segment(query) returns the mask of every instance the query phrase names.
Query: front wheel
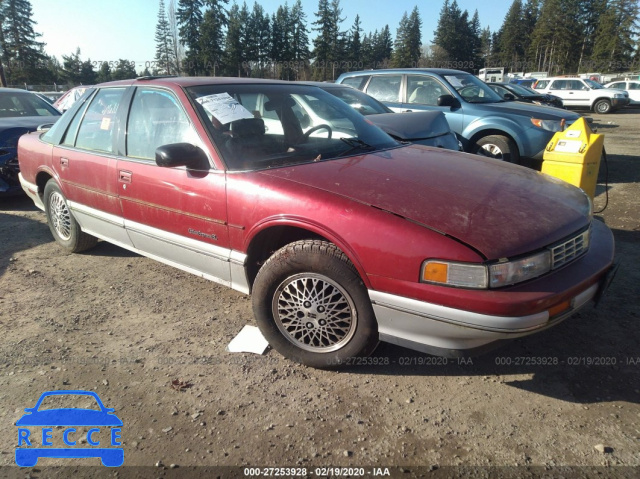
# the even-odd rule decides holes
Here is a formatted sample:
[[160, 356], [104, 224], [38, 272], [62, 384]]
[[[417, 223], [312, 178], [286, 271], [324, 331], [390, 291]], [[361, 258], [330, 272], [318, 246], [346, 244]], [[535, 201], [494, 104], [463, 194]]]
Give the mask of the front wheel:
[[502, 160], [506, 162], [515, 163], [519, 163], [519, 154], [517, 146], [513, 140], [505, 136], [499, 135], [490, 135], [481, 138], [477, 141], [474, 152], [480, 155]]
[[94, 246], [97, 242], [97, 238], [83, 232], [70, 211], [67, 201], [56, 181], [52, 179], [47, 182], [44, 191], [44, 199], [45, 210], [50, 230], [55, 240], [59, 244], [66, 250], [71, 253], [81, 252]]
[[273, 347], [284, 356], [294, 361], [316, 368], [330, 368], [345, 364], [352, 358], [370, 355], [378, 344], [377, 324], [366, 287], [348, 258], [334, 244], [316, 240], [303, 240], [287, 245], [273, 254], [260, 270], [254, 283], [252, 295], [254, 315], [261, 332]]
[[602, 114], [606, 114], [611, 112], [612, 106], [611, 108], [611, 103], [607, 100], [600, 100], [595, 103], [594, 107], [594, 111], [597, 113]]

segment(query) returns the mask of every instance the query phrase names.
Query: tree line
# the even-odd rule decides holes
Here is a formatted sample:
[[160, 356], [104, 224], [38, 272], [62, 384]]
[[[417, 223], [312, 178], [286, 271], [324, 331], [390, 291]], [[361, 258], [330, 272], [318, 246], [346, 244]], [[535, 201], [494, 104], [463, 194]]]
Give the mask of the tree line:
[[0, 0], [0, 75], [4, 84], [53, 83], [87, 84], [142, 75], [201, 75], [275, 78], [293, 80], [333, 80], [343, 71], [386, 67], [443, 67], [475, 72], [484, 67], [504, 67], [513, 72], [540, 71], [556, 74], [597, 71], [622, 72], [640, 68], [639, 5], [636, 0], [513, 0], [498, 31], [482, 28], [477, 10], [472, 13], [461, 10], [456, 1], [444, 0], [431, 44], [423, 44], [422, 20], [417, 6], [410, 12], [405, 12], [393, 35], [388, 24], [372, 32], [364, 32], [357, 14], [350, 27], [345, 27], [340, 0], [319, 0], [312, 19], [308, 20], [300, 0], [295, 0], [290, 7], [288, 1], [269, 14], [257, 1], [251, 6], [225, 0], [159, 0], [155, 37], [155, 59], [144, 63], [144, 70], [126, 58], [111, 62], [96, 62], [81, 59], [81, 50], [62, 56], [62, 63], [47, 54], [36, 30], [30, 0]]

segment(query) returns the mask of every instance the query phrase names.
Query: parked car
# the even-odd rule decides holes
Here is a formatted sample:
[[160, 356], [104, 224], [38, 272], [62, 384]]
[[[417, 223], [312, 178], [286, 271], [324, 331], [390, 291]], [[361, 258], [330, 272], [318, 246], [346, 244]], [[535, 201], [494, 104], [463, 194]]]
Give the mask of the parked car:
[[596, 81], [588, 79], [571, 77], [549, 77], [551, 78], [540, 79], [535, 83], [533, 88], [540, 93], [552, 94], [561, 97], [566, 108], [587, 108], [599, 114], [605, 114], [613, 112], [629, 104], [629, 97], [626, 91], [622, 91], [610, 88], [606, 88]]
[[640, 81], [616, 81], [603, 85], [607, 88], [626, 91], [629, 97], [630, 105], [640, 105]]
[[34, 94], [25, 90], [9, 88], [0, 88], [0, 197], [23, 194], [18, 178], [19, 167], [16, 150], [19, 137], [24, 133], [35, 130], [40, 126], [54, 123], [61, 114], [52, 106]]
[[54, 106], [62, 112], [64, 112], [70, 108], [91, 86], [82, 85], [74, 87], [67, 91], [54, 102]]
[[509, 83], [514, 84], [525, 86], [531, 88], [532, 88], [533, 84], [538, 80], [535, 78], [513, 78], [515, 79], [511, 79]]
[[[614, 253], [613, 235], [603, 222], [592, 220], [592, 203], [581, 189], [529, 169], [488, 158], [452, 151], [398, 143], [341, 100], [314, 86], [268, 80], [194, 77], [119, 81], [100, 85], [84, 96], [47, 132], [24, 135], [19, 142], [22, 186], [37, 206], [45, 211], [53, 238], [69, 253], [94, 247], [98, 238], [252, 295], [253, 309], [260, 331], [274, 348], [288, 358], [315, 367], [333, 367], [372, 353], [380, 339], [436, 355], [472, 354], [502, 342], [553, 327], [602, 294], [611, 276]], [[303, 119], [294, 112], [303, 96], [315, 116]], [[334, 109], [331, 119], [324, 118], [318, 108]]]
[[530, 88], [521, 85], [510, 83], [487, 83], [494, 91], [504, 99], [508, 101], [514, 101], [514, 100], [546, 106], [550, 106], [558, 108], [563, 108], [563, 104], [562, 99], [556, 96], [547, 94], [541, 94]]
[[450, 126], [462, 142], [465, 151], [484, 155], [510, 162], [518, 163], [521, 157], [541, 159], [546, 146], [556, 132], [573, 123], [580, 116], [575, 113], [515, 102], [507, 102], [481, 80], [471, 74], [457, 70], [439, 69], [392, 69], [344, 73], [337, 79], [337, 83], [353, 86], [381, 101], [394, 111], [443, 111]]
[[443, 113], [435, 111], [426, 112], [409, 112], [402, 115], [396, 114], [390, 109], [374, 98], [352, 87], [333, 83], [317, 82], [300, 82], [304, 84], [315, 85], [339, 98], [367, 117], [373, 123], [395, 139], [401, 141], [406, 141], [427, 146], [444, 148], [461, 151], [463, 146], [450, 127]]

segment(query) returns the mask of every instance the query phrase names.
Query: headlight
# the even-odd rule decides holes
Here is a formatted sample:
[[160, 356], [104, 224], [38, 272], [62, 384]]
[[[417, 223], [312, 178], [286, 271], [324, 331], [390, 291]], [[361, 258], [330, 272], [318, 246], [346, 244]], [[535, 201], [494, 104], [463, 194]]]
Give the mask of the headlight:
[[457, 287], [479, 289], [498, 288], [526, 281], [542, 275], [551, 270], [551, 255], [549, 251], [543, 251], [520, 259], [488, 265], [452, 262], [440, 260], [428, 260], [423, 263], [421, 273], [421, 282]]
[[526, 281], [542, 275], [550, 271], [551, 267], [551, 255], [549, 251], [543, 251], [543, 252], [518, 260], [495, 264], [489, 266], [490, 288], [496, 288]]
[[566, 123], [566, 119], [556, 120], [545, 120], [532, 118], [531, 121], [532, 124], [537, 127], [545, 130], [555, 132], [564, 131]]

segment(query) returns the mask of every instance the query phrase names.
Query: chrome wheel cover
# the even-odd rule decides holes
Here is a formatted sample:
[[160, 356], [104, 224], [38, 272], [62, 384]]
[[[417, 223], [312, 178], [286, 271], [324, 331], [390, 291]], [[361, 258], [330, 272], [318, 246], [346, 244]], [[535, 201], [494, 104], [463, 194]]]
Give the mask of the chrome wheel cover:
[[280, 332], [294, 345], [306, 351], [324, 353], [338, 350], [348, 343], [355, 333], [357, 322], [357, 312], [352, 299], [344, 289], [326, 276], [312, 273], [305, 273], [292, 276], [283, 281], [276, 290], [272, 302], [273, 317]]
[[67, 241], [71, 238], [71, 215], [64, 198], [59, 192], [55, 191], [49, 196], [49, 215], [52, 225], [60, 239]]
[[497, 145], [490, 143], [481, 146], [478, 151], [480, 155], [497, 159], [503, 159], [503, 152]]

